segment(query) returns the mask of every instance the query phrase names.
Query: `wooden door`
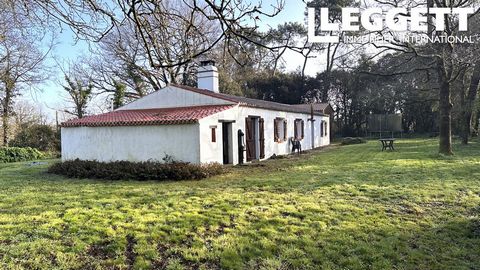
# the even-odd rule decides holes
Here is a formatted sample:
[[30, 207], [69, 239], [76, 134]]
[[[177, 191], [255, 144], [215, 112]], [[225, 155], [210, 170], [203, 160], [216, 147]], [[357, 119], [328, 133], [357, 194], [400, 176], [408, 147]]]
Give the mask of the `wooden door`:
[[264, 120], [265, 119], [261, 118], [259, 120], [259, 145], [260, 147], [259, 151], [260, 151], [259, 155], [260, 159], [266, 158], [265, 157], [265, 145], [264, 128]]
[[229, 142], [230, 132], [230, 124], [228, 123], [222, 123], [222, 135], [223, 155], [223, 164], [230, 164], [230, 146]]
[[255, 154], [256, 151], [255, 146], [255, 134], [254, 119], [246, 117], [248, 118], [245, 119], [246, 125], [245, 130], [246, 130], [245, 134], [246, 142], [246, 160], [249, 161], [254, 160], [256, 155]]

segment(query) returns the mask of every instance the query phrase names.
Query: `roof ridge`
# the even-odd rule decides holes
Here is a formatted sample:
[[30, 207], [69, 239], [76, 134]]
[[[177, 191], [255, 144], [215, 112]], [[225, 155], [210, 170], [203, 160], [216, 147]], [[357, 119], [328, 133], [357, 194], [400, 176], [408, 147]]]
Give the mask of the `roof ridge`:
[[[173, 110], [175, 109], [180, 110], [188, 108], [196, 108], [215, 107], [232, 107], [236, 105], [234, 104], [208, 104], [204, 105], [199, 105], [185, 106], [165, 107], [157, 108], [137, 109], [129, 109], [115, 110], [107, 113], [120, 112], [131, 111], [145, 111], [164, 110]], [[105, 113], [103, 113], [103, 114], [107, 114]]]
[[[228, 101], [237, 103], [241, 105], [253, 107], [257, 107], [267, 109], [279, 111], [287, 111], [299, 113], [306, 113], [311, 114], [310, 109], [305, 109], [301, 108], [295, 104], [288, 104], [271, 101], [252, 98], [232, 95], [228, 94], [212, 92], [212, 91], [206, 89], [202, 89], [189, 86], [175, 84], [171, 83], [171, 86], [205, 95], [221, 99]], [[316, 115], [324, 115], [323, 113], [315, 112]], [[270, 104], [272, 106], [266, 106]]]

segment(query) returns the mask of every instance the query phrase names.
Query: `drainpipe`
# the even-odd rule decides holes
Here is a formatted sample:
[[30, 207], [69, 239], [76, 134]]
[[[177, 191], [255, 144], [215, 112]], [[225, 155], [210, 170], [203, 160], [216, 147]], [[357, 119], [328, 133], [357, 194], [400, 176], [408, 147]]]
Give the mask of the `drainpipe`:
[[311, 148], [314, 149], [315, 147], [315, 134], [314, 130], [315, 126], [314, 124], [315, 122], [314, 115], [313, 104], [310, 104], [310, 112], [311, 116], [309, 120], [310, 120], [311, 126]]

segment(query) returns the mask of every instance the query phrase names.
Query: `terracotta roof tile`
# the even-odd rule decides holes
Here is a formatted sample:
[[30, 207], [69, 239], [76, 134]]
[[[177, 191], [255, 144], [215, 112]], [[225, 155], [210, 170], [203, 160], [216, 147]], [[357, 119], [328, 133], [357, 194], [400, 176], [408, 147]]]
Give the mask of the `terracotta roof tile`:
[[62, 127], [79, 127], [83, 126], [88, 127], [111, 126], [132, 126], [155, 125], [162, 125], [185, 124], [194, 123], [203, 118], [233, 107], [235, 105], [213, 105], [209, 106], [180, 107], [172, 108], [153, 109], [133, 110], [119, 110], [97, 115], [90, 116], [79, 119], [75, 119], [62, 123]]

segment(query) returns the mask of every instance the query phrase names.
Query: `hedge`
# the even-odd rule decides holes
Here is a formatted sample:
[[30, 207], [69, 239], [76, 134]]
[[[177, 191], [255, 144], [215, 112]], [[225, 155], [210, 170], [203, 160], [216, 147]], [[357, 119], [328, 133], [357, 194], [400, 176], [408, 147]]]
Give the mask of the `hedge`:
[[366, 140], [362, 138], [358, 137], [346, 137], [342, 139], [341, 144], [344, 145], [359, 144], [366, 143]]
[[220, 174], [224, 172], [223, 166], [219, 164], [211, 164], [199, 165], [182, 162], [163, 163], [157, 162], [134, 162], [122, 161], [110, 162], [86, 161], [78, 160], [67, 161], [56, 163], [49, 167], [48, 172], [51, 173], [66, 176], [70, 178], [88, 178], [97, 179], [120, 180], [197, 180]]
[[44, 154], [38, 150], [34, 148], [28, 147], [23, 148], [19, 147], [0, 147], [0, 163], [4, 163], [17, 162], [34, 160], [46, 158]]

